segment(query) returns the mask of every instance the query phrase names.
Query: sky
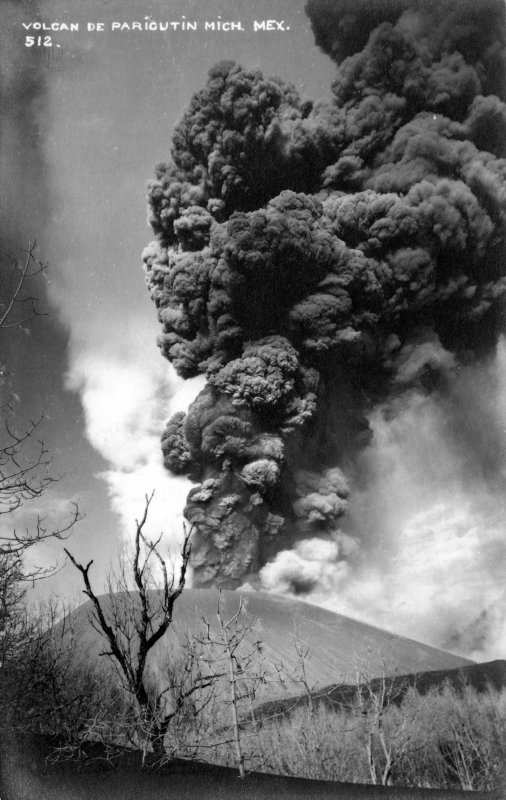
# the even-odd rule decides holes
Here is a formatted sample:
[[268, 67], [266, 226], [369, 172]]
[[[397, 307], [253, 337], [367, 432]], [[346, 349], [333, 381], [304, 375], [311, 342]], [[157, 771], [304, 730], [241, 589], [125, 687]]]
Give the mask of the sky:
[[[15, 418], [19, 427], [41, 412], [45, 418], [39, 431], [52, 455], [54, 473], [62, 477], [41, 499], [25, 507], [17, 524], [30, 524], [37, 515], [62, 520], [76, 501], [83, 515], [66, 545], [80, 561], [94, 560], [92, 578], [101, 590], [110, 561], [131, 538], [146, 495], [156, 492], [150, 511], [148, 533], [164, 531], [177, 546], [188, 480], [169, 476], [162, 464], [159, 438], [171, 413], [185, 409], [203, 385], [201, 377], [183, 382], [158, 352], [156, 313], [145, 286], [140, 253], [153, 237], [146, 221], [146, 186], [156, 163], [169, 157], [171, 132], [194, 92], [203, 86], [212, 64], [226, 58], [294, 83], [301, 94], [315, 99], [328, 96], [335, 66], [315, 45], [302, 0], [230, 0], [203, 2], [116, 0], [51, 0], [8, 2], [2, 6], [1, 59], [4, 93], [0, 139], [0, 172], [5, 191], [0, 202], [2, 250], [17, 255], [36, 239], [38, 258], [50, 265], [35, 289], [47, 314], [9, 335], [2, 358], [10, 365], [10, 382], [19, 399]], [[485, 466], [479, 476], [469, 467], [470, 445], [463, 446], [452, 418], [464, 419], [457, 408], [443, 408], [415, 392], [387, 408], [377, 408], [370, 421], [375, 436], [355, 476], [349, 513], [343, 521], [345, 560], [330, 546], [304, 543], [290, 555], [295, 568], [318, 574], [320, 589], [308, 599], [406, 635], [478, 658], [506, 657], [504, 573], [504, 456], [506, 452], [506, 348], [503, 342], [479, 375], [462, 370], [459, 387], [483, 414], [481, 391], [487, 394], [487, 425], [495, 448], [479, 437], [474, 446], [497, 452], [492, 479]], [[29, 553], [33, 564], [61, 564], [59, 574], [35, 588], [37, 598], [52, 592], [70, 600], [80, 596], [79, 576], [65, 560], [60, 542]], [[79, 32], [51, 32], [53, 48], [25, 47], [25, 22], [79, 22]], [[198, 31], [110, 31], [111, 22], [147, 21], [198, 21]], [[245, 31], [203, 31], [203, 22], [204, 20], [242, 20]], [[282, 19], [287, 30], [253, 32], [252, 19]], [[266, 589], [288, 590], [274, 565], [264, 573]], [[104, 22], [104, 31], [86, 31], [88, 23]]]

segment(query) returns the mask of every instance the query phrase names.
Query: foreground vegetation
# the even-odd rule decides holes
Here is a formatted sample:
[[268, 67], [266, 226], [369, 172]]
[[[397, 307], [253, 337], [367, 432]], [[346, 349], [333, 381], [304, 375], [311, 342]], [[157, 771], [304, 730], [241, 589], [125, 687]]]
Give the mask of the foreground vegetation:
[[[327, 780], [434, 788], [459, 788], [469, 790], [486, 790], [498, 786], [504, 761], [504, 744], [506, 740], [506, 693], [491, 692], [481, 696], [470, 688], [458, 695], [454, 689], [448, 688], [441, 691], [433, 690], [425, 697], [411, 690], [399, 706], [393, 705], [381, 711], [374, 701], [366, 708], [358, 701], [346, 711], [335, 712], [323, 706], [299, 708], [290, 716], [262, 724], [253, 736], [245, 737], [248, 767], [280, 774]], [[224, 760], [227, 754], [222, 750], [221, 755]]]
[[[50, 761], [84, 765], [96, 754], [112, 764], [125, 747], [140, 752], [144, 766], [159, 766], [178, 758], [237, 768], [242, 776], [252, 771], [319, 780], [443, 789], [489, 790], [500, 784], [504, 763], [504, 743], [506, 739], [506, 691], [479, 692], [467, 685], [458, 690], [448, 684], [422, 694], [414, 687], [400, 687], [386, 678], [372, 681], [363, 671], [358, 673], [355, 690], [344, 705], [315, 701], [305, 678], [305, 661], [311, 654], [296, 641], [300, 657], [298, 674], [287, 675], [281, 667], [269, 671], [263, 660], [261, 642], [253, 636], [255, 624], [238, 598], [237, 614], [226, 620], [218, 607], [222, 623], [212, 628], [207, 622], [170, 657], [158, 688], [147, 676], [145, 686], [153, 701], [149, 713], [141, 707], [107, 657], [91, 664], [76, 660], [77, 649], [71, 624], [51, 621], [51, 635], [36, 628], [15, 666], [19, 690], [2, 696], [4, 716], [13, 732], [41, 734], [52, 742]], [[261, 712], [262, 688], [273, 681], [298, 687], [302, 699], [291, 711], [267, 716]], [[163, 744], [153, 760], [153, 727], [159, 724], [151, 711], [159, 707], [161, 718], [170, 720]]]

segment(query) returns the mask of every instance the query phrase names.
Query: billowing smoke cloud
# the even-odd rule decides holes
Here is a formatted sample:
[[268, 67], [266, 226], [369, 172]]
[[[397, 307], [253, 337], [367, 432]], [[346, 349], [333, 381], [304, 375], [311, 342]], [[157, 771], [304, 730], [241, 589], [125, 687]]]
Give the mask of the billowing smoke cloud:
[[[262, 573], [265, 584], [310, 590], [328, 570], [321, 565], [336, 564], [342, 585], [350, 569], [342, 561], [362, 568], [355, 537], [344, 540], [338, 530], [350, 501], [348, 482], [357, 487], [380, 408], [395, 418], [400, 404], [416, 396], [434, 405], [453, 394], [457, 370], [470, 368], [494, 349], [502, 327], [506, 293], [505, 258], [506, 222], [506, 93], [502, 80], [504, 61], [504, 7], [498, 0], [478, 4], [394, 1], [386, 3], [310, 0], [307, 9], [318, 42], [338, 63], [332, 102], [303, 102], [293, 87], [225, 61], [211, 70], [206, 87], [194, 96], [173, 136], [172, 163], [159, 165], [149, 188], [150, 219], [157, 239], [143, 253], [148, 284], [161, 324], [160, 348], [183, 378], [204, 374], [208, 383], [187, 412], [171, 418], [162, 442], [166, 467], [198, 484], [190, 491], [184, 515], [196, 526], [194, 553], [195, 583], [236, 586]], [[328, 555], [309, 559], [309, 551]]]
[[262, 569], [262, 577], [263, 587], [271, 591], [305, 596], [331, 589], [334, 597], [337, 591], [348, 584], [350, 577], [350, 566], [349, 559], [357, 550], [357, 543], [350, 537], [340, 532], [326, 540], [319, 538], [306, 539], [297, 543], [293, 550], [283, 551]]

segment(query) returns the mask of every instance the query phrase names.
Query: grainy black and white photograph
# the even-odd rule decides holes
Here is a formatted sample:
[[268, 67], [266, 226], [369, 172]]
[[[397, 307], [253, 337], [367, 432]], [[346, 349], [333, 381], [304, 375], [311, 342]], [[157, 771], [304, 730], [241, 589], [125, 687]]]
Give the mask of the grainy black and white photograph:
[[0, 20], [0, 800], [433, 800], [506, 798], [506, 6], [501, 0], [3, 0]]

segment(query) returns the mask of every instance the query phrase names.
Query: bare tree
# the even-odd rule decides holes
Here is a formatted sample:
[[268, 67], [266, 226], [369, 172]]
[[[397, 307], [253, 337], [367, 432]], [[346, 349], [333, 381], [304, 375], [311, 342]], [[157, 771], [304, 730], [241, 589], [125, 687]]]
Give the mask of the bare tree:
[[[39, 434], [44, 415], [21, 423], [19, 407], [22, 402], [13, 388], [14, 369], [4, 362], [0, 366], [0, 659], [0, 723], [3, 733], [13, 720], [19, 725], [24, 715], [15, 713], [19, 703], [26, 700], [33, 685], [38, 685], [43, 662], [48, 668], [48, 662], [42, 658], [42, 624], [52, 625], [53, 613], [29, 614], [26, 608], [26, 581], [42, 578], [53, 572], [56, 567], [26, 569], [24, 555], [28, 549], [48, 539], [66, 539], [81, 516], [75, 503], [69, 516], [63, 523], [51, 524], [39, 514], [31, 524], [19, 530], [15, 523], [27, 503], [38, 499], [59, 479], [50, 473], [51, 457]], [[37, 293], [37, 282], [48, 267], [36, 258], [34, 242], [19, 259], [0, 250], [0, 342], [5, 359], [10, 335], [28, 332], [30, 323], [35, 317], [44, 316]]]
[[[191, 530], [184, 528], [184, 536], [180, 554], [181, 562], [176, 579], [173, 568], [170, 572], [159, 548], [163, 533], [153, 542], [143, 533], [153, 495], [146, 497], [143, 515], [136, 523], [133, 555], [129, 565], [131, 577], [123, 558], [118, 572], [109, 576], [107, 604], [99, 599], [92, 587], [89, 574], [93, 561], [85, 565], [78, 563], [68, 550], [64, 550], [83, 578], [85, 594], [93, 605], [92, 626], [106, 639], [107, 649], [100, 654], [111, 658], [127, 696], [131, 699], [133, 727], [137, 745], [147, 744], [159, 759], [165, 756], [164, 740], [172, 721], [177, 717], [186, 701], [208, 685], [211, 679], [202, 673], [188, 668], [182, 677], [172, 679], [165, 688], [149, 677], [148, 657], [157, 643], [165, 636], [172, 624], [175, 603], [184, 589], [191, 548], [190, 542]], [[150, 591], [158, 585], [152, 574], [156, 564], [161, 574], [160, 590]], [[128, 591], [133, 584], [137, 592]]]
[[[26, 623], [26, 615], [24, 605], [24, 597], [25, 593], [20, 583], [23, 577], [21, 559], [0, 554], [0, 670], [1, 686], [4, 691], [6, 684], [6, 676], [11, 664], [16, 662], [20, 650], [27, 638]], [[5, 705], [0, 699], [0, 704], [3, 710]], [[5, 718], [6, 714], [4, 709], [1, 717]]]
[[177, 636], [179, 647], [177, 654], [171, 647], [167, 658], [160, 666], [159, 674], [165, 688], [161, 691], [165, 704], [165, 717], [170, 724], [167, 731], [170, 736], [165, 738], [166, 757], [170, 758], [176, 755], [188, 758], [194, 758], [200, 756], [200, 745], [207, 744], [210, 727], [209, 719], [216, 696], [215, 690], [221, 674], [216, 670], [216, 665], [209, 663], [205, 646], [195, 630], [184, 635], [179, 630]]
[[408, 725], [409, 717], [407, 710], [408, 701], [416, 690], [413, 686], [407, 693], [407, 686], [394, 675], [387, 675], [387, 670], [384, 663], [381, 677], [372, 678], [367, 669], [357, 670], [355, 698], [356, 706], [360, 714], [359, 730], [361, 739], [366, 752], [368, 766], [371, 782], [375, 784], [388, 785], [392, 783], [395, 768], [407, 757], [412, 735]]
[[[318, 723], [317, 707], [316, 696], [317, 698], [316, 686], [311, 682], [308, 672], [309, 663], [312, 657], [311, 646], [300, 638], [295, 622], [294, 624], [294, 648], [296, 656], [296, 663], [294, 671], [290, 676], [291, 681], [299, 685], [302, 689], [301, 697], [305, 711], [301, 728], [301, 738], [303, 742], [303, 746], [308, 755], [311, 753], [314, 762], [319, 764], [322, 771], [324, 771], [326, 758], [322, 744], [322, 731]], [[320, 692], [317, 699], [322, 702], [322, 696]]]
[[[36, 438], [43, 417], [30, 421], [22, 432], [14, 430], [5, 413], [2, 420], [3, 426], [0, 437], [0, 517], [14, 514], [28, 501], [41, 497], [48, 488], [58, 480], [48, 472], [51, 460], [43, 441]], [[26, 550], [36, 544], [49, 539], [66, 539], [70, 534], [75, 524], [81, 517], [77, 504], [71, 503], [72, 510], [68, 519], [61, 525], [50, 525], [42, 516], [37, 516], [34, 525], [19, 531], [15, 526], [7, 533], [0, 533], [0, 556], [9, 557], [15, 561], [20, 559]], [[47, 570], [35, 570], [30, 573], [29, 579], [38, 577]], [[11, 400], [7, 400], [0, 408], [0, 413], [11, 407]]]
[[59, 641], [59, 646], [55, 647], [57, 637], [53, 637], [58, 619], [66, 611], [51, 601], [42, 608], [37, 615], [28, 612], [23, 601], [24, 594], [18, 583], [19, 574], [8, 575], [2, 574], [1, 585], [8, 599], [6, 615], [2, 621], [2, 629], [0, 637], [0, 702], [3, 730], [9, 729], [20, 730], [34, 729], [35, 719], [33, 706], [35, 697], [49, 675], [56, 676], [55, 667], [57, 663], [62, 663], [69, 651], [64, 641], [67, 637], [64, 622], [61, 628], [62, 637]]
[[[257, 721], [255, 715], [254, 702], [261, 687], [273, 681], [282, 683], [282, 666], [266, 667], [263, 657], [263, 644], [257, 634], [258, 620], [247, 613], [246, 606], [243, 596], [239, 596], [237, 608], [230, 616], [226, 616], [223, 604], [223, 597], [220, 590], [216, 615], [217, 625], [213, 628], [209, 620], [204, 619], [205, 632], [202, 641], [206, 646], [208, 655], [203, 655], [209, 665], [209, 670], [217, 684], [218, 688], [216, 695], [221, 706], [228, 710], [229, 722], [214, 733], [214, 737], [209, 746], [217, 750], [222, 746], [233, 745], [235, 755], [234, 760], [241, 778], [245, 777], [246, 754], [251, 758], [251, 740], [259, 742]], [[262, 752], [255, 754], [255, 759], [263, 765]], [[223, 731], [231, 731], [231, 738], [223, 738]]]
[[39, 308], [39, 299], [32, 291], [33, 281], [47, 270], [48, 265], [37, 259], [35, 255], [36, 247], [36, 242], [28, 243], [28, 247], [21, 258], [16, 257], [10, 253], [3, 251], [1, 253], [3, 265], [0, 287], [0, 329], [20, 328], [35, 317], [46, 315]]
[[100, 666], [87, 660], [79, 646], [79, 634], [69, 608], [54, 600], [50, 600], [36, 613], [29, 613], [22, 604], [16, 619], [16, 627], [6, 626], [7, 636], [0, 637], [0, 703], [2, 739], [16, 749], [25, 749], [28, 741], [34, 736], [43, 744], [49, 761], [73, 760], [81, 763], [95, 757], [112, 761], [123, 749], [119, 744], [125, 715], [123, 699], [117, 683], [106, 677]]

